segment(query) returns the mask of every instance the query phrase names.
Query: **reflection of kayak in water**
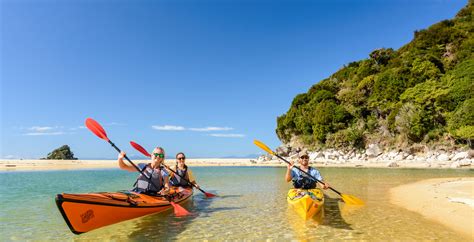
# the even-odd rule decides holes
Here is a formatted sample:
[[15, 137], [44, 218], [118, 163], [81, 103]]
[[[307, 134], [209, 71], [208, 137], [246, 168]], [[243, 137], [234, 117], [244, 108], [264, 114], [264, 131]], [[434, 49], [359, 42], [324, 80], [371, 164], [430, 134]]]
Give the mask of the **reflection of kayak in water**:
[[57, 206], [70, 229], [73, 233], [78, 234], [123, 221], [155, 213], [158, 213], [173, 208], [169, 200], [175, 203], [182, 203], [186, 201], [193, 195], [193, 189], [183, 189], [181, 188], [173, 192], [167, 197], [149, 195], [126, 191], [118, 192], [107, 192], [76, 194], [67, 194], [65, 193], [56, 195], [56, 202]]
[[289, 204], [293, 207], [297, 214], [305, 220], [312, 218], [316, 214], [323, 213], [324, 199], [324, 195], [321, 189], [315, 188], [317, 189], [310, 189], [306, 190], [300, 189], [290, 189], [288, 193], [287, 200]]

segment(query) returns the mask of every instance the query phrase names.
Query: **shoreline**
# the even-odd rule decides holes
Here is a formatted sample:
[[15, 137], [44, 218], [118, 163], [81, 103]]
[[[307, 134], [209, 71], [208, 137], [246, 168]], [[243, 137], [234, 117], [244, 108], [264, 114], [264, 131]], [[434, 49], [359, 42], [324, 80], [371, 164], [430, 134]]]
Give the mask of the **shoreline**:
[[429, 179], [403, 185], [390, 189], [390, 199], [391, 203], [406, 209], [420, 214], [426, 218], [442, 224], [470, 238], [474, 238], [474, 177], [466, 177], [462, 178], [443, 178]]
[[[118, 168], [117, 160], [0, 160], [0, 171], [25, 171], [48, 170], [73, 170], [103, 168]], [[328, 160], [323, 161], [311, 161], [310, 165], [319, 168], [325, 167], [366, 168], [386, 168], [395, 169], [399, 168], [440, 169], [473, 169], [472, 165], [455, 168], [440, 163], [434, 164], [428, 161], [416, 162], [410, 161], [400, 162], [395, 166], [390, 166], [391, 161], [386, 161], [368, 162], [363, 160], [343, 162]], [[280, 160], [258, 161], [253, 159], [245, 158], [201, 158], [199, 159], [187, 159], [186, 164], [191, 167], [218, 166], [235, 166], [258, 167], [285, 167], [286, 163]], [[175, 164], [175, 159], [169, 159], [164, 162], [170, 166]], [[148, 163], [150, 160], [135, 160], [134, 163]]]

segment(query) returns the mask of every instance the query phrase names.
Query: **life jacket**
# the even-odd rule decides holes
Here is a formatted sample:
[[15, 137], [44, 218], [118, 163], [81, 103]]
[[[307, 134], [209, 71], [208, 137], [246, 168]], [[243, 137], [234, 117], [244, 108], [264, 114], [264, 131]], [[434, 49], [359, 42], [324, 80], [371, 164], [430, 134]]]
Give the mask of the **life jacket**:
[[[142, 173], [146, 176], [143, 176], [141, 173], [138, 177], [134, 187], [133, 191], [140, 193], [155, 194], [159, 192], [164, 186], [164, 181], [162, 173], [163, 171], [161, 168], [157, 169], [152, 168], [150, 163], [149, 163], [142, 169]], [[151, 183], [150, 184], [150, 179], [153, 182]]]
[[[308, 189], [312, 189], [316, 188], [317, 184], [317, 181], [310, 177], [306, 174], [298, 170], [296, 170], [296, 174], [298, 174], [292, 179], [293, 183], [293, 186], [296, 188]], [[311, 174], [311, 171], [315, 168], [310, 167], [309, 166], [307, 174], [308, 173]]]
[[[174, 186], [187, 187], [191, 187], [191, 185], [186, 181], [187, 180], [189, 181], [189, 176], [187, 171], [188, 169], [186, 166], [184, 170], [182, 170], [178, 168], [175, 170], [177, 174], [173, 175], [173, 176], [170, 180], [171, 184]], [[185, 181], [184, 179], [180, 178], [183, 177], [186, 179]]]

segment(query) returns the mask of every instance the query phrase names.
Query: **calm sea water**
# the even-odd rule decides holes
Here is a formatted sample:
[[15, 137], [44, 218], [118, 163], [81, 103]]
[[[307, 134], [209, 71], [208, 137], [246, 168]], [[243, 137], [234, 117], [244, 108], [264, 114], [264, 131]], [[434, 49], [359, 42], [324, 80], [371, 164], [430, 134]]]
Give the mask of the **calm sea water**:
[[388, 190], [392, 187], [428, 178], [474, 176], [474, 170], [393, 169], [343, 168], [320, 168], [326, 180], [331, 183], [336, 190], [359, 197], [366, 202], [366, 206], [356, 209], [341, 202], [338, 195], [328, 189], [325, 210], [325, 216], [321, 224], [313, 220], [304, 222], [287, 206], [286, 194], [291, 185], [283, 180], [285, 168], [213, 167], [197, 167], [193, 170], [202, 188], [207, 191], [218, 194], [218, 198], [206, 199], [199, 191], [195, 191], [194, 199], [183, 206], [193, 214], [187, 217], [175, 217], [171, 211], [135, 219], [106, 227], [80, 235], [75, 235], [71, 233], [59, 212], [54, 201], [55, 195], [62, 192], [77, 193], [125, 190], [133, 184], [136, 174], [114, 169], [65, 171], [0, 172], [0, 241], [51, 240], [127, 240], [135, 241], [152, 240], [217, 240], [268, 239], [273, 240], [326, 239], [378, 240], [464, 240], [468, 239], [444, 226], [426, 219], [415, 213], [390, 204]]

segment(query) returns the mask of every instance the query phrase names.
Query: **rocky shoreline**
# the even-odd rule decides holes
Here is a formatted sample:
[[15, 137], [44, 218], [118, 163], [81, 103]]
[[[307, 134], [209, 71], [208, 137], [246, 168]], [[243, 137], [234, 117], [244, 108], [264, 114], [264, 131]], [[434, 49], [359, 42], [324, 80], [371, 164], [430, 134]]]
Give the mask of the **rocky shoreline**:
[[[362, 166], [375, 167], [409, 167], [432, 168], [471, 168], [474, 163], [474, 150], [470, 149], [450, 151], [451, 150], [425, 150], [427, 149], [391, 150], [385, 151], [376, 144], [370, 144], [366, 150], [357, 150], [353, 149], [348, 151], [333, 149], [329, 149], [317, 151], [307, 151], [310, 158], [310, 163], [320, 163], [324, 165], [334, 166], [354, 166], [358, 167]], [[298, 148], [293, 148], [287, 145], [281, 145], [276, 149], [276, 153], [288, 160], [296, 161], [298, 154], [304, 149]], [[261, 155], [256, 159], [250, 161], [255, 164], [276, 163], [284, 163], [278, 160], [276, 156], [268, 155]]]

